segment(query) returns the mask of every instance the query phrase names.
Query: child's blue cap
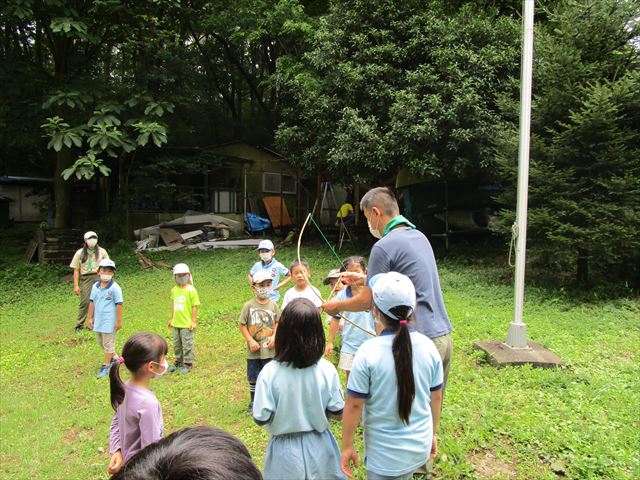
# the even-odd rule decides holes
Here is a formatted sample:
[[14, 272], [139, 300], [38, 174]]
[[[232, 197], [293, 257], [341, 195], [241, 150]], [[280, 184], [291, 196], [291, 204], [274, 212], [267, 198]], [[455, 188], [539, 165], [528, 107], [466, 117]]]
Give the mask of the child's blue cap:
[[397, 272], [379, 273], [369, 280], [368, 285], [372, 291], [373, 301], [377, 308], [392, 319], [403, 320], [398, 318], [389, 311], [396, 306], [406, 306], [414, 310], [416, 305], [416, 297], [415, 288], [411, 280], [406, 276]]
[[259, 244], [257, 248], [257, 250], [272, 250], [274, 249], [274, 245], [272, 241], [268, 240], [262, 240]]

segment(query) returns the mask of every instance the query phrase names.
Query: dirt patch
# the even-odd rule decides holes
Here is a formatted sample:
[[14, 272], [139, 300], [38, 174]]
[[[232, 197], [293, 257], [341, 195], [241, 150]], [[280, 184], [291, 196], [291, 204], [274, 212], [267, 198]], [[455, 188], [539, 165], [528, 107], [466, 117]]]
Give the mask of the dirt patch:
[[469, 462], [474, 466], [476, 475], [482, 479], [493, 479], [508, 480], [515, 479], [517, 471], [514, 463], [508, 463], [496, 457], [495, 450], [483, 450], [472, 452], [469, 458]]
[[69, 338], [65, 339], [55, 340], [46, 344], [43, 344], [44, 347], [48, 346], [52, 346], [63, 345], [68, 347], [72, 347], [80, 345], [88, 342], [92, 339], [84, 337], [77, 338]]

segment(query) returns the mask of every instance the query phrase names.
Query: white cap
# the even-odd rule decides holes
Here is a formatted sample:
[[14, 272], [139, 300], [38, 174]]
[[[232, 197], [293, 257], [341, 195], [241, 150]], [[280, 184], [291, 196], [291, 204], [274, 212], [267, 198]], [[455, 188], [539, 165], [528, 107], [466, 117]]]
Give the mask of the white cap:
[[416, 301], [416, 297], [415, 288], [411, 280], [406, 276], [397, 272], [379, 273], [369, 280], [368, 285], [372, 289], [373, 301], [378, 309], [391, 318], [402, 321], [390, 312], [393, 307], [402, 306], [410, 307], [415, 311]]
[[252, 278], [252, 282], [253, 284], [257, 284], [267, 280], [269, 280], [273, 281], [273, 279], [270, 272], [266, 270], [258, 270], [257, 272], [253, 274]]
[[112, 260], [108, 259], [104, 259], [102, 260], [101, 260], [98, 267], [101, 268], [105, 268], [109, 267], [114, 269], [115, 270], [116, 270], [116, 266], [114, 262]]
[[190, 273], [190, 271], [188, 265], [183, 263], [179, 263], [174, 266], [173, 271], [173, 275], [180, 274]]
[[262, 240], [259, 244], [257, 248], [257, 250], [263, 250], [261, 249], [268, 250], [272, 250], [274, 249], [274, 245], [272, 241], [270, 240]]
[[85, 240], [90, 238], [95, 237], [97, 240], [98, 236], [97, 233], [96, 233], [93, 231], [88, 231], [84, 234], [84, 238]]

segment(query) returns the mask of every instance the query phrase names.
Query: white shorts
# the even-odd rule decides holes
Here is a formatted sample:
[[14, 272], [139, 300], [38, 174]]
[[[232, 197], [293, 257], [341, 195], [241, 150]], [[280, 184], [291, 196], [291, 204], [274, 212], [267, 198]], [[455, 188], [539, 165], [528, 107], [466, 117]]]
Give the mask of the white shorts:
[[346, 371], [350, 371], [355, 357], [355, 354], [345, 353], [347, 352], [341, 352], [340, 355], [338, 367]]

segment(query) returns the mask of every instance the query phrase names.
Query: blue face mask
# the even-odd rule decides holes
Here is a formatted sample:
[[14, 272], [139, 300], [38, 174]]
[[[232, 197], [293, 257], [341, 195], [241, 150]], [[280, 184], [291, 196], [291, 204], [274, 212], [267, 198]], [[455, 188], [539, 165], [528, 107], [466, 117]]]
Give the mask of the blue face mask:
[[189, 280], [189, 276], [177, 276], [176, 274], [175, 279], [178, 284], [184, 284], [188, 282]]

